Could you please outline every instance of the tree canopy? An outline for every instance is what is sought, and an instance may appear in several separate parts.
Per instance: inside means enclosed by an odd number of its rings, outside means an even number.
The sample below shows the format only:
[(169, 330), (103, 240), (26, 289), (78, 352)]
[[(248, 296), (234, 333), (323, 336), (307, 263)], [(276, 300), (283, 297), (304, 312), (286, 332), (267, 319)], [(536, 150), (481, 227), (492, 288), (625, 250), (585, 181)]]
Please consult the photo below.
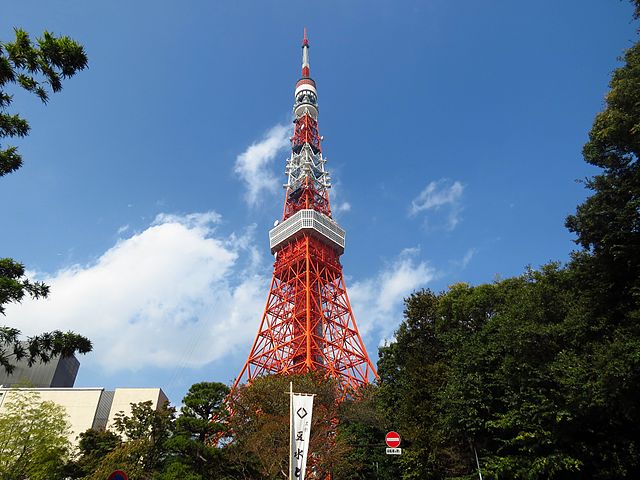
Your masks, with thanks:
[[(7, 113), (7, 109), (11, 106), (14, 97), (6, 91), (8, 86), (15, 85), (35, 94), (43, 103), (47, 103), (51, 92), (59, 92), (62, 88), (62, 80), (69, 78), (87, 67), (88, 60), (83, 47), (67, 36), (58, 37), (46, 31), (34, 43), (24, 30), (16, 28), (14, 42), (0, 42), (0, 139), (15, 137), (25, 137), (30, 131), (29, 122), (18, 114)], [(4, 146), (0, 145), (0, 177), (21, 168), (23, 162), (22, 158), (15, 146)]]
[[(626, 51), (623, 65), (613, 73), (604, 110), (597, 115), (583, 151), (585, 160), (600, 171), (583, 182), (592, 193), (565, 222), (580, 248), (566, 265), (551, 263), (538, 269), (527, 269), (521, 276), (476, 286), (458, 284), (441, 293), (418, 291), (406, 299), (405, 318), (396, 334), (396, 341), (380, 350), (379, 371), (381, 382), (377, 400), (406, 441), (407, 453), (401, 460), (401, 478), (477, 478), (476, 452), (482, 472), (487, 478), (561, 479), (569, 478), (630, 479), (640, 476), (640, 225), (640, 43)], [(640, 13), (640, 2), (635, 1), (637, 17)]]
[(71, 454), (71, 446), (68, 439), (69, 427), (64, 408), (52, 402), (42, 402), (36, 392), (21, 390), (10, 390), (4, 394), (12, 397), (6, 403), (0, 416), (0, 478), (7, 480), (48, 480), (54, 478), (64, 478), (65, 465)]
[(133, 479), (184, 480), (232, 479), (245, 478), (238, 474), (238, 465), (232, 461), (228, 450), (218, 448), (211, 440), (219, 434), (223, 425), (211, 421), (213, 415), (225, 418), (225, 399), (229, 392), (228, 386), (215, 382), (201, 382), (191, 386), (183, 400), (183, 404), (178, 416), (175, 408), (167, 405), (156, 410), (149, 402), (132, 404), (130, 414), (117, 413), (112, 431), (99, 431), (89, 430), (81, 434), (79, 448), (81, 456), (67, 468), (67, 474), (72, 478), (103, 480), (115, 469), (122, 469)]
[[(24, 30), (15, 28), (15, 40), (11, 42), (0, 42), (0, 178), (22, 167), (23, 160), (16, 146), (4, 145), (5, 138), (26, 137), (30, 129), (28, 121), (17, 114), (6, 111), (12, 106), (13, 96), (8, 89), (12, 87), (21, 88), (36, 95), (43, 103), (47, 103), (51, 93), (60, 91), (64, 81), (87, 67), (88, 61), (82, 46), (67, 36), (58, 37), (46, 31), (34, 42)], [(55, 331), (28, 338), (26, 346), (20, 341), (20, 330), (0, 325), (0, 365), (10, 374), (13, 370), (16, 361), (26, 357), (30, 365), (37, 361), (46, 362), (53, 356), (90, 352), (92, 347), (90, 340), (71, 332)], [(33, 282), (26, 278), (24, 265), (10, 258), (0, 258), (0, 314), (5, 315), (5, 306), (10, 303), (20, 303), (26, 296), (34, 298), (46, 297), (49, 293), (49, 287), (41, 282)]]
[[(597, 174), (583, 181), (592, 194), (567, 218), (566, 227), (575, 234), (578, 247), (567, 264), (550, 263), (538, 269), (528, 269), (521, 276), (476, 286), (458, 284), (439, 294), (427, 290), (414, 293), (406, 301), (405, 318), (396, 333), (395, 342), (381, 349), (379, 363), (380, 387), (376, 395), (379, 406), (403, 436), (407, 454), (400, 459), (400, 478), (476, 478), (478, 463), (486, 478), (558, 478), (629, 479), (640, 476), (640, 279), (640, 43), (625, 52), (623, 65), (613, 72), (604, 110), (597, 115), (583, 151), (585, 161), (600, 169)], [(640, 18), (640, 1), (635, 0), (635, 16)]]
[(332, 437), (338, 414), (337, 400), (341, 396), (336, 382), (316, 373), (286, 376), (274, 375), (258, 378), (250, 385), (243, 385), (235, 392), (231, 402), (233, 406), (233, 413), (229, 425), (233, 441), (228, 447), (231, 458), (247, 470), (257, 468), (258, 477), (250, 476), (245, 478), (280, 479), (288, 473), (289, 441), (289, 383), (293, 381), (294, 391), (315, 394), (311, 429), (310, 450), (314, 452), (316, 460), (312, 467), (321, 477), (332, 471), (332, 467), (338, 462), (345, 450), (343, 444)]

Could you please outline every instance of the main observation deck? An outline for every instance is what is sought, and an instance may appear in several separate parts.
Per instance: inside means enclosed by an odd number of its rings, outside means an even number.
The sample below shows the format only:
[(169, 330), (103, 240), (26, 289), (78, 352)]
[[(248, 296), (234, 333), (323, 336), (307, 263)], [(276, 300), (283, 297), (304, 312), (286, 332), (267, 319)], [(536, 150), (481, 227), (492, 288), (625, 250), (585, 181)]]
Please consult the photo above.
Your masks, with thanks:
[(274, 254), (278, 251), (287, 243), (305, 233), (312, 235), (332, 247), (340, 255), (344, 252), (345, 244), (345, 231), (336, 222), (326, 215), (317, 211), (310, 209), (304, 209), (299, 211), (269, 231), (269, 237), (271, 253)]

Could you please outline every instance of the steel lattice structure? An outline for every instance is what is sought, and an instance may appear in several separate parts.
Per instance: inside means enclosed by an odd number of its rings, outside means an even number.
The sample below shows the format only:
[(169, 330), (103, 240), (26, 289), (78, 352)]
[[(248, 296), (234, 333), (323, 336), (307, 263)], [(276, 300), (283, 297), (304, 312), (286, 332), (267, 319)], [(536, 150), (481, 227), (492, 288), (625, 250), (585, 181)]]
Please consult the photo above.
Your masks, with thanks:
[(247, 360), (234, 385), (234, 389), (242, 381), (250, 382), (257, 376), (268, 374), (288, 374), (320, 371), (337, 380), (345, 392), (368, 383), (377, 374), (367, 354), (357, 327), (345, 287), (340, 256), (344, 251), (345, 232), (332, 218), (328, 191), (331, 186), (330, 177), (325, 168), (318, 125), (317, 85), (310, 76), (309, 59), (309, 44), (305, 30), (302, 46), (302, 77), (296, 84), (294, 98), (294, 132), (291, 138), (292, 151), (286, 165), (287, 184), (282, 220), (269, 232), (271, 252), (276, 256), (272, 281), (265, 309), (257, 335)]

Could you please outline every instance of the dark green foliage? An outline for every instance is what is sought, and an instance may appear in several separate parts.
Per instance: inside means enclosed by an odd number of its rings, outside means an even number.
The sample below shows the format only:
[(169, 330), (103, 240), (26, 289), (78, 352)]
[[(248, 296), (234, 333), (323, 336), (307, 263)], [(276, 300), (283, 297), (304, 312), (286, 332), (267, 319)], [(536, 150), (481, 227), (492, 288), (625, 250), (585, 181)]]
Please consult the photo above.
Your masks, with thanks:
[[(403, 456), (399, 459), (401, 474), (397, 477), (405, 479), (453, 478), (469, 472), (471, 468), (468, 439), (460, 436), (447, 425), (446, 409), (449, 404), (445, 392), (452, 373), (451, 362), (452, 352), (459, 348), (468, 334), (477, 330), (479, 325), (486, 321), (486, 314), (482, 309), (482, 302), (475, 302), (470, 298), (451, 297), (449, 302), (443, 303), (443, 297), (426, 290), (414, 294), (406, 299), (405, 320), (396, 333), (396, 342), (380, 349), (378, 368), (381, 381), (379, 399), (387, 417), (403, 439)], [(469, 288), (465, 285), (458, 285), (451, 291), (464, 291)], [(444, 321), (443, 314), (457, 321)]]
[(103, 457), (115, 448), (122, 442), (119, 436), (112, 432), (107, 430), (97, 430), (91, 429), (80, 434), (80, 438), (78, 447), (81, 454), (87, 456), (98, 459)]
[(113, 426), (116, 432), (88, 430), (81, 435), (79, 446), (80, 454), (76, 461), (68, 464), (66, 474), (70, 478), (89, 480), (104, 480), (114, 469), (121, 469), (127, 472), (130, 478), (142, 480), (151, 479), (166, 480), (259, 479), (251, 460), (237, 458), (234, 448), (221, 448), (209, 442), (220, 433), (221, 424), (211, 421), (213, 416), (222, 419), (226, 418), (224, 401), (229, 391), (224, 384), (212, 382), (201, 382), (193, 385), (183, 400), (184, 405), (178, 418), (174, 408), (167, 405), (159, 410), (152, 409), (151, 401), (131, 405), (131, 412), (128, 416), (121, 412), (117, 415)]
[(639, 19), (640, 17), (640, 0), (631, 0), (631, 2), (634, 6), (634, 15), (633, 15), (635, 19)]
[[(39, 361), (47, 363), (52, 357), (60, 355), (66, 356), (76, 352), (85, 353), (91, 351), (92, 346), (89, 340), (72, 332), (55, 331), (31, 337), (24, 342), (20, 341), (20, 330), (10, 327), (0, 326), (0, 366), (10, 373), (15, 369), (14, 362), (27, 357), (29, 365)], [(0, 259), (0, 313), (4, 315), (4, 305), (11, 303), (19, 303), (26, 294), (34, 298), (47, 297), (49, 287), (39, 282), (32, 282), (24, 277), (24, 266), (8, 258)]]
[[(23, 29), (15, 29), (15, 41), (6, 43), (0, 42), (0, 139), (11, 137), (23, 137), (29, 134), (29, 123), (17, 114), (6, 113), (6, 109), (11, 106), (13, 96), (5, 91), (8, 85), (17, 85), (34, 94), (45, 104), (49, 98), (49, 91), (58, 93), (62, 88), (62, 80), (71, 77), (87, 67), (87, 58), (83, 47), (68, 37), (57, 37), (46, 31), (34, 43)], [(4, 146), (0, 145), (0, 176), (13, 172), (22, 166), (22, 158), (15, 146)]]
[(180, 416), (176, 421), (174, 434), (165, 444), (168, 454), (164, 469), (160, 478), (164, 480), (189, 478), (195, 480), (222, 478), (226, 475), (233, 479), (234, 467), (224, 459), (226, 452), (214, 445), (209, 444), (208, 440), (215, 437), (222, 427), (219, 423), (212, 421), (214, 417), (219, 420), (225, 419), (227, 415), (225, 409), (224, 401), (229, 392), (229, 388), (224, 384), (215, 382), (201, 382), (191, 386), (187, 394), (184, 398)]
[(340, 406), (337, 433), (337, 443), (342, 444), (344, 452), (333, 468), (334, 480), (369, 479), (389, 480), (399, 478), (399, 457), (391, 456), (385, 454), (386, 445), (384, 439), (386, 433), (393, 428), (393, 424), (379, 406), (378, 396), (379, 390), (375, 385), (370, 385), (360, 390), (357, 397), (346, 399)]
[(233, 462), (247, 472), (257, 469), (257, 475), (246, 474), (243, 478), (260, 479), (284, 479), (288, 470), (289, 440), (289, 381), (293, 382), (294, 392), (315, 393), (313, 415), (311, 429), (310, 448), (317, 456), (317, 461), (314, 465), (319, 478), (323, 478), (341, 459), (348, 448), (344, 443), (334, 441), (335, 423), (338, 417), (337, 399), (340, 395), (335, 382), (317, 373), (285, 376), (275, 375), (258, 378), (249, 386), (243, 385), (234, 393), (233, 404), (234, 414), (230, 421), (230, 429), (233, 433), (232, 444), (225, 449)]
[[(378, 365), (381, 382), (379, 397), (387, 417), (403, 439), (403, 446), (409, 448), (406, 452), (412, 456), (412, 462), (407, 462), (406, 454), (399, 459), (403, 466), (404, 478), (439, 478), (447, 472), (457, 472), (458, 468), (456, 460), (459, 456), (452, 444), (447, 444), (441, 435), (442, 423), (440, 416), (442, 406), (437, 397), (446, 383), (449, 367), (447, 363), (447, 350), (436, 329), (438, 317), (437, 312), (439, 297), (427, 290), (411, 295), (406, 301), (405, 315), (406, 320), (396, 333), (396, 342), (380, 349), (380, 360)], [(424, 466), (416, 476), (408, 472), (413, 468), (406, 463), (418, 463)], [(455, 338), (455, 332), (450, 333)]]
[(26, 358), (29, 366), (39, 362), (46, 363), (56, 356), (69, 356), (76, 352), (84, 354), (90, 352), (92, 348), (91, 341), (80, 335), (70, 332), (53, 331), (30, 337), (24, 341), (20, 341), (20, 331), (15, 328), (0, 326), (0, 364), (9, 375), (15, 368), (14, 361)]
[[(46, 31), (34, 44), (25, 31), (15, 28), (15, 41), (6, 43), (0, 42), (0, 141), (14, 137), (25, 137), (29, 132), (29, 123), (17, 114), (10, 114), (5, 111), (12, 105), (13, 96), (6, 91), (7, 87), (17, 85), (39, 97), (45, 104), (49, 96), (48, 90), (56, 92), (62, 89), (62, 79), (68, 78), (87, 67), (87, 59), (82, 46), (67, 37), (56, 37)], [(47, 362), (53, 356), (90, 352), (92, 347), (89, 340), (71, 332), (64, 333), (56, 331), (29, 338), (26, 347), (19, 340), (20, 331), (14, 328), (0, 327), (0, 365), (10, 374), (13, 370), (15, 361), (27, 357), (30, 365), (37, 361)], [(47, 297), (50, 288), (41, 282), (32, 282), (25, 277), (25, 270), (23, 265), (9, 258), (2, 258), (0, 262), (0, 314), (5, 314), (5, 304), (20, 303), (26, 295), (35, 298)], [(17, 170), (22, 164), (22, 159), (15, 146), (5, 146), (0, 142), (0, 177)]]
[(42, 402), (38, 393), (32, 391), (10, 390), (5, 393), (11, 398), (6, 402), (0, 415), (0, 477), (4, 480), (44, 480), (64, 478), (65, 463), (71, 455), (71, 446), (67, 436), (69, 432), (69, 426), (64, 408), (52, 402)]
[(601, 173), (585, 181), (586, 186), (593, 191), (593, 195), (577, 208), (576, 214), (567, 218), (567, 227), (577, 235), (577, 243), (583, 247), (584, 253), (576, 255), (576, 266), (580, 266), (590, 287), (606, 295), (619, 308), (626, 309), (640, 298), (640, 165), (638, 158), (640, 151), (640, 44), (636, 44), (625, 53), (625, 65), (614, 72), (610, 85), (611, 89), (606, 98), (606, 109), (597, 115), (587, 143), (584, 148), (584, 157), (587, 162), (601, 169)]
[(157, 410), (153, 408), (151, 401), (131, 404), (131, 414), (125, 415), (123, 411), (116, 414), (114, 428), (118, 435), (111, 432), (98, 432), (88, 431), (81, 435), (80, 451), (81, 455), (75, 466), (75, 478), (82, 478), (86, 480), (102, 480), (115, 470), (120, 469), (126, 472), (130, 478), (140, 480), (155, 479), (162, 470), (168, 454), (165, 442), (173, 435), (175, 419), (175, 409), (167, 405)]
[(5, 311), (4, 305), (11, 303), (18, 303), (27, 295), (36, 298), (46, 297), (49, 292), (49, 287), (40, 282), (32, 282), (25, 278), (25, 269), (23, 265), (8, 258), (2, 258), (0, 261), (0, 314), (4, 315)]
[[(586, 161), (601, 171), (584, 183), (593, 193), (566, 222), (581, 248), (566, 266), (551, 263), (538, 270), (528, 269), (522, 276), (476, 287), (460, 284), (437, 296), (428, 291), (418, 292), (406, 300), (405, 319), (397, 333), (395, 343), (381, 349), (379, 367), (381, 382), (379, 398), (386, 413), (406, 440), (407, 455), (402, 458), (401, 478), (477, 478), (474, 453), (477, 448), (485, 478), (544, 479), (586, 478), (595, 479), (634, 479), (640, 476), (640, 154), (640, 43), (625, 52), (625, 64), (613, 73), (605, 110), (597, 115), (583, 152)], [(636, 16), (640, 15), (640, 1), (635, 0)]]
[(216, 382), (201, 382), (191, 386), (187, 394), (183, 399), (183, 406), (181, 409), (181, 414), (177, 421), (177, 427), (179, 431), (186, 434), (204, 444), (208, 438), (216, 433), (221, 426), (211, 420), (215, 417), (219, 420), (225, 419), (227, 415), (225, 408), (224, 401), (229, 393), (229, 389), (226, 385)]
[[(60, 355), (66, 356), (76, 352), (85, 353), (91, 351), (92, 346), (89, 340), (72, 332), (55, 331), (31, 337), (24, 342), (20, 341), (20, 330), (10, 327), (0, 326), (0, 366), (10, 373), (15, 369), (14, 362), (27, 357), (29, 365), (39, 361), (47, 362), (53, 357)], [(4, 314), (4, 305), (11, 303), (19, 303), (27, 294), (33, 298), (46, 297), (50, 288), (40, 282), (32, 282), (24, 277), (24, 266), (8, 258), (0, 259), (0, 314)]]
[[(567, 423), (574, 419), (566, 411), (563, 393), (554, 377), (554, 359), (565, 347), (558, 324), (567, 313), (563, 295), (567, 286), (557, 265), (549, 265), (539, 272), (531, 270), (519, 278), (481, 287), (495, 291), (493, 297), (501, 299), (493, 304), (494, 312), (477, 331), (471, 332), (452, 354), (452, 369), (449, 383), (443, 394), (446, 412), (446, 424), (461, 437), (465, 438), (480, 450), (485, 468), (497, 476), (503, 475), (518, 478), (554, 478), (553, 472), (572, 471), (579, 462), (568, 452), (562, 436)], [(453, 290), (443, 297), (465, 297), (472, 302), (477, 293), (475, 288)]]
[(90, 474), (96, 469), (104, 458), (121, 444), (121, 438), (116, 434), (107, 430), (98, 430), (90, 429), (79, 434), (78, 453), (80, 454), (75, 462), (71, 462), (67, 467), (67, 476), (71, 478), (80, 478)]
[(151, 472), (159, 469), (166, 457), (166, 442), (171, 436), (174, 430), (175, 408), (166, 405), (162, 408), (156, 410), (152, 406), (151, 400), (131, 405), (131, 414), (125, 415), (122, 411), (115, 415), (114, 429), (124, 438), (130, 441), (136, 441), (145, 447), (142, 463), (144, 470)]
[(592, 311), (592, 298), (584, 293), (577, 280), (582, 275), (572, 264), (565, 268), (551, 263), (538, 271), (530, 270), (520, 277), (477, 287), (459, 284), (439, 296), (425, 290), (407, 298), (406, 318), (397, 333), (395, 343), (382, 349), (379, 368), (381, 378), (380, 401), (406, 442), (407, 455), (402, 458), (402, 478), (452, 478), (474, 476), (473, 448), (477, 448), (486, 478), (636, 478), (640, 472), (639, 438), (640, 432), (640, 332), (618, 325), (614, 315), (603, 316)]

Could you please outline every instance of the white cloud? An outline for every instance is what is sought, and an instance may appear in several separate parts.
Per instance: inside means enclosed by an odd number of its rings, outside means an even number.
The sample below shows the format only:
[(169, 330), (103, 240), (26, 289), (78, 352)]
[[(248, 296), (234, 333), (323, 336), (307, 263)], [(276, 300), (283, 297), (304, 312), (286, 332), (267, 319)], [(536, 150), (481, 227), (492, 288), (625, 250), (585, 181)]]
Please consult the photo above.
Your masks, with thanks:
[(350, 203), (345, 201), (338, 204), (337, 207), (334, 208), (334, 211), (339, 212), (337, 213), (347, 212), (351, 210), (351, 205)]
[(477, 252), (477, 248), (472, 248), (468, 249), (464, 256), (458, 263), (462, 269), (466, 267)]
[[(108, 374), (154, 368), (182, 371), (186, 368), (199, 368), (234, 354), (245, 356), (256, 333), (267, 296), (271, 271), (254, 242), (255, 224), (237, 233), (222, 235), (217, 230), (223, 221), (216, 211), (183, 215), (159, 214), (146, 229), (119, 240), (93, 263), (88, 265), (72, 265), (52, 274), (29, 274), (30, 278), (44, 281), (51, 286), (50, 298), (8, 306), (6, 319), (10, 325), (21, 329), (26, 336), (53, 329), (71, 330), (89, 337), (94, 342), (94, 351), (81, 359), (84, 369), (99, 369)], [(390, 339), (402, 318), (403, 298), (415, 290), (427, 286), (436, 276), (435, 270), (419, 258), (419, 249), (406, 249), (371, 278), (355, 282), (348, 289), (356, 320), (362, 334), (376, 341)]]
[(119, 235), (126, 232), (128, 229), (129, 231), (130, 226), (127, 224), (128, 225), (124, 225), (118, 228), (117, 233)]
[(152, 224), (153, 225), (158, 225), (174, 223), (182, 225), (190, 229), (194, 229), (204, 233), (212, 231), (215, 224), (219, 223), (221, 219), (221, 215), (213, 211), (201, 213), (194, 213), (183, 215), (161, 213), (157, 215)]
[(354, 283), (348, 290), (359, 330), (363, 335), (376, 333), (382, 341), (391, 338), (395, 329), (402, 319), (403, 299), (417, 289), (425, 287), (436, 277), (436, 271), (424, 261), (418, 261), (417, 257), (419, 249), (404, 249), (396, 259), (373, 278)]
[(350, 211), (352, 207), (350, 203), (343, 199), (342, 191), (342, 187), (339, 181), (334, 181), (329, 192), (329, 198), (331, 203), (332, 209), (332, 213), (338, 220), (342, 213), (346, 213)]
[(251, 206), (255, 206), (259, 201), (263, 191), (274, 193), (277, 192), (280, 182), (274, 173), (269, 167), (271, 162), (279, 152), (289, 145), (290, 127), (278, 124), (269, 130), (265, 135), (262, 140), (249, 146), (244, 152), (237, 157), (234, 167), (234, 171), (246, 185), (245, 201)]
[(424, 211), (446, 211), (445, 229), (450, 230), (455, 228), (459, 222), (462, 209), (460, 201), (464, 191), (464, 185), (458, 181), (452, 182), (446, 179), (430, 182), (411, 203), (409, 214), (414, 215)]
[(94, 350), (83, 363), (96, 363), (106, 371), (137, 370), (146, 367), (198, 367), (223, 357), (237, 347), (246, 348), (255, 334), (268, 287), (267, 278), (255, 274), (259, 262), (254, 258), (251, 227), (245, 233), (225, 238), (215, 233), (221, 217), (214, 211), (181, 216), (160, 214), (148, 228), (126, 239), (121, 239), (92, 265), (68, 267), (52, 275), (38, 275), (52, 287), (49, 299), (35, 301), (29, 300), (18, 306), (9, 306), (6, 319), (27, 334), (51, 330), (51, 326), (64, 330), (72, 330), (88, 337), (94, 342)]

